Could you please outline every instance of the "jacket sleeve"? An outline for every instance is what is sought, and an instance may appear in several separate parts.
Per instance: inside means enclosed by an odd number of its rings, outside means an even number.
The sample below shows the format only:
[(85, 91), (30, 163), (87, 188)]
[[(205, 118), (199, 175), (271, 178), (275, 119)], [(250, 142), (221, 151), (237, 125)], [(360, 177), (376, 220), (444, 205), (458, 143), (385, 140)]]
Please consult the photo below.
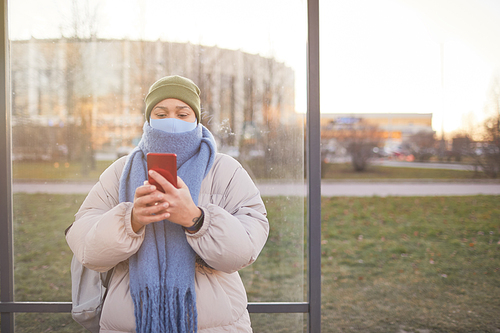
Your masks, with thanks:
[(93, 270), (104, 272), (115, 266), (120, 262), (127, 259), (138, 250), (144, 238), (144, 228), (137, 233), (132, 230), (130, 218), (133, 204), (129, 202), (119, 203), (118, 196), (119, 180), (126, 158), (122, 158), (114, 163), (107, 169), (103, 173), (88, 195), (77, 213), (73, 224), (66, 235), (67, 242), (77, 259), (85, 266)]
[[(195, 234), (187, 234), (188, 242), (197, 254), (209, 265), (214, 269), (228, 273), (232, 273), (249, 265), (255, 261), (266, 242), (269, 231), (269, 226), (265, 207), (258, 190), (248, 174), (237, 161), (228, 157), (218, 165), (224, 165), (215, 173), (213, 187), (224, 186), (221, 190), (222, 197), (217, 204), (212, 203), (202, 206), (205, 216), (202, 228)], [(227, 173), (227, 169), (233, 170), (232, 174), (221, 176), (217, 176), (217, 172)], [(228, 168), (228, 164), (233, 164), (233, 168)], [(220, 182), (220, 178), (228, 180)]]

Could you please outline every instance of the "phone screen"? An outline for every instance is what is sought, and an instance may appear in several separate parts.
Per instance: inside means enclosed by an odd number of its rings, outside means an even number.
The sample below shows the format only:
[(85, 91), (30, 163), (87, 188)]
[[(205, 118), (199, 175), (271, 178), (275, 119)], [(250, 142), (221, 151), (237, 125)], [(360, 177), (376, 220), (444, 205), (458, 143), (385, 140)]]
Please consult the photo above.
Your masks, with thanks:
[[(148, 171), (153, 170), (157, 172), (161, 175), (168, 181), (177, 188), (177, 169), (176, 154), (151, 153), (147, 153), (147, 159)], [(157, 190), (164, 192), (163, 188), (152, 178), (148, 175), (148, 182), (151, 184), (156, 186)]]

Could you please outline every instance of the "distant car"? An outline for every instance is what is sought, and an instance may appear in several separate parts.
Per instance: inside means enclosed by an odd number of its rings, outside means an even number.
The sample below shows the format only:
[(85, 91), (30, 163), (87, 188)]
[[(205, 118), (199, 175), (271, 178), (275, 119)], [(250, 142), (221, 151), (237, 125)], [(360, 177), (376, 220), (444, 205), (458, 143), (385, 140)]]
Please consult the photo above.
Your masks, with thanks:
[(376, 157), (386, 157), (390, 155), (385, 151), (385, 149), (384, 148), (374, 147), (372, 151)]

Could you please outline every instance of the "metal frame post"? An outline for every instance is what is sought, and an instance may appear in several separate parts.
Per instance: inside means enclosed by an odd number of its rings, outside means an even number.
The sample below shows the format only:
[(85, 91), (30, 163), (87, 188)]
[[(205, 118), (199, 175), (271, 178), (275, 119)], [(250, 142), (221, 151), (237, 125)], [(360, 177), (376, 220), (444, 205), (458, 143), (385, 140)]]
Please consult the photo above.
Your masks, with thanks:
[(309, 332), (314, 333), (319, 333), (321, 330), (321, 165), (320, 142), (320, 92), (319, 49), (319, 0), (308, 0), (308, 33), (307, 56), (307, 73), (308, 83), (307, 87), (308, 97), (307, 124), (307, 164), (308, 198), (307, 205), (309, 229), (308, 242), (309, 293)]
[[(10, 100), (9, 59), (9, 48), (7, 16), (7, 0), (4, 0), (2, 5), (0, 29), (1, 29), (0, 54), (1, 59), (0, 64), (0, 102), (2, 110), (2, 114), (0, 117), (0, 127), (2, 131), (0, 138), (0, 154), (2, 163), (0, 163), (0, 281), (1, 302), (14, 302), (14, 294), (13, 240), (12, 211), (12, 202), (11, 152)], [(1, 312), (1, 332), (14, 332), (14, 316), (12, 312)]]

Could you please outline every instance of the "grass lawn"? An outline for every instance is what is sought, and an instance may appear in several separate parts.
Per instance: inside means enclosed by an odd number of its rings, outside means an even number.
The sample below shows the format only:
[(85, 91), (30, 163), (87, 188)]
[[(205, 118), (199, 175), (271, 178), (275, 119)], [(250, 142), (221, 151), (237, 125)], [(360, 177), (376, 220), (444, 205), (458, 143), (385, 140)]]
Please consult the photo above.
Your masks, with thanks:
[(113, 161), (96, 161), (95, 170), (89, 170), (88, 174), (82, 174), (82, 164), (77, 162), (73, 163), (59, 162), (26, 162), (14, 161), (12, 167), (13, 180), (38, 180), (71, 181), (96, 181), (100, 175)]
[[(409, 168), (380, 166), (370, 165), (365, 172), (355, 172), (349, 162), (342, 164), (324, 164), (322, 167), (323, 179), (338, 180), (390, 180), (413, 179), (428, 179), (453, 180), (469, 180), (486, 179), (484, 174), (471, 171), (450, 170), (442, 169)], [(94, 170), (90, 170), (87, 175), (82, 175), (82, 168), (80, 163), (48, 162), (22, 162), (14, 161), (13, 166), (13, 180), (22, 180), (87, 181), (96, 181), (100, 174), (114, 161), (97, 161)], [(262, 167), (261, 165), (253, 165), (257, 168)], [(245, 166), (251, 170), (249, 165)]]
[[(448, 197), (322, 198), (322, 332), (499, 332), (500, 326), (500, 196), (473, 196), (469, 197)], [(58, 195), (14, 194), (15, 261), (15, 289), (17, 301), (70, 301), (71, 289), (69, 271), (71, 253), (64, 240), (64, 230), (73, 220), (73, 216), (83, 199), (83, 195)], [(251, 301), (304, 301), (305, 280), (304, 272), (304, 202), (302, 198), (274, 197), (265, 199), (271, 223), (271, 231), (268, 242), (257, 262), (241, 272)], [(16, 332), (83, 332), (68, 314), (16, 314)], [(303, 314), (284, 314), (276, 315), (252, 314), (254, 332), (302, 332)]]
[(484, 332), (499, 332), (500, 326), (500, 196), (473, 196), (469, 197), (452, 197), (322, 198), (322, 324), (324, 332), (420, 332)]
[(341, 180), (347, 179), (356, 180), (391, 180), (414, 179), (453, 180), (470, 180), (487, 179), (483, 173), (465, 170), (435, 169), (418, 168), (396, 167), (369, 165), (366, 171), (362, 172), (355, 172), (350, 162), (341, 164), (322, 164), (322, 179)]

